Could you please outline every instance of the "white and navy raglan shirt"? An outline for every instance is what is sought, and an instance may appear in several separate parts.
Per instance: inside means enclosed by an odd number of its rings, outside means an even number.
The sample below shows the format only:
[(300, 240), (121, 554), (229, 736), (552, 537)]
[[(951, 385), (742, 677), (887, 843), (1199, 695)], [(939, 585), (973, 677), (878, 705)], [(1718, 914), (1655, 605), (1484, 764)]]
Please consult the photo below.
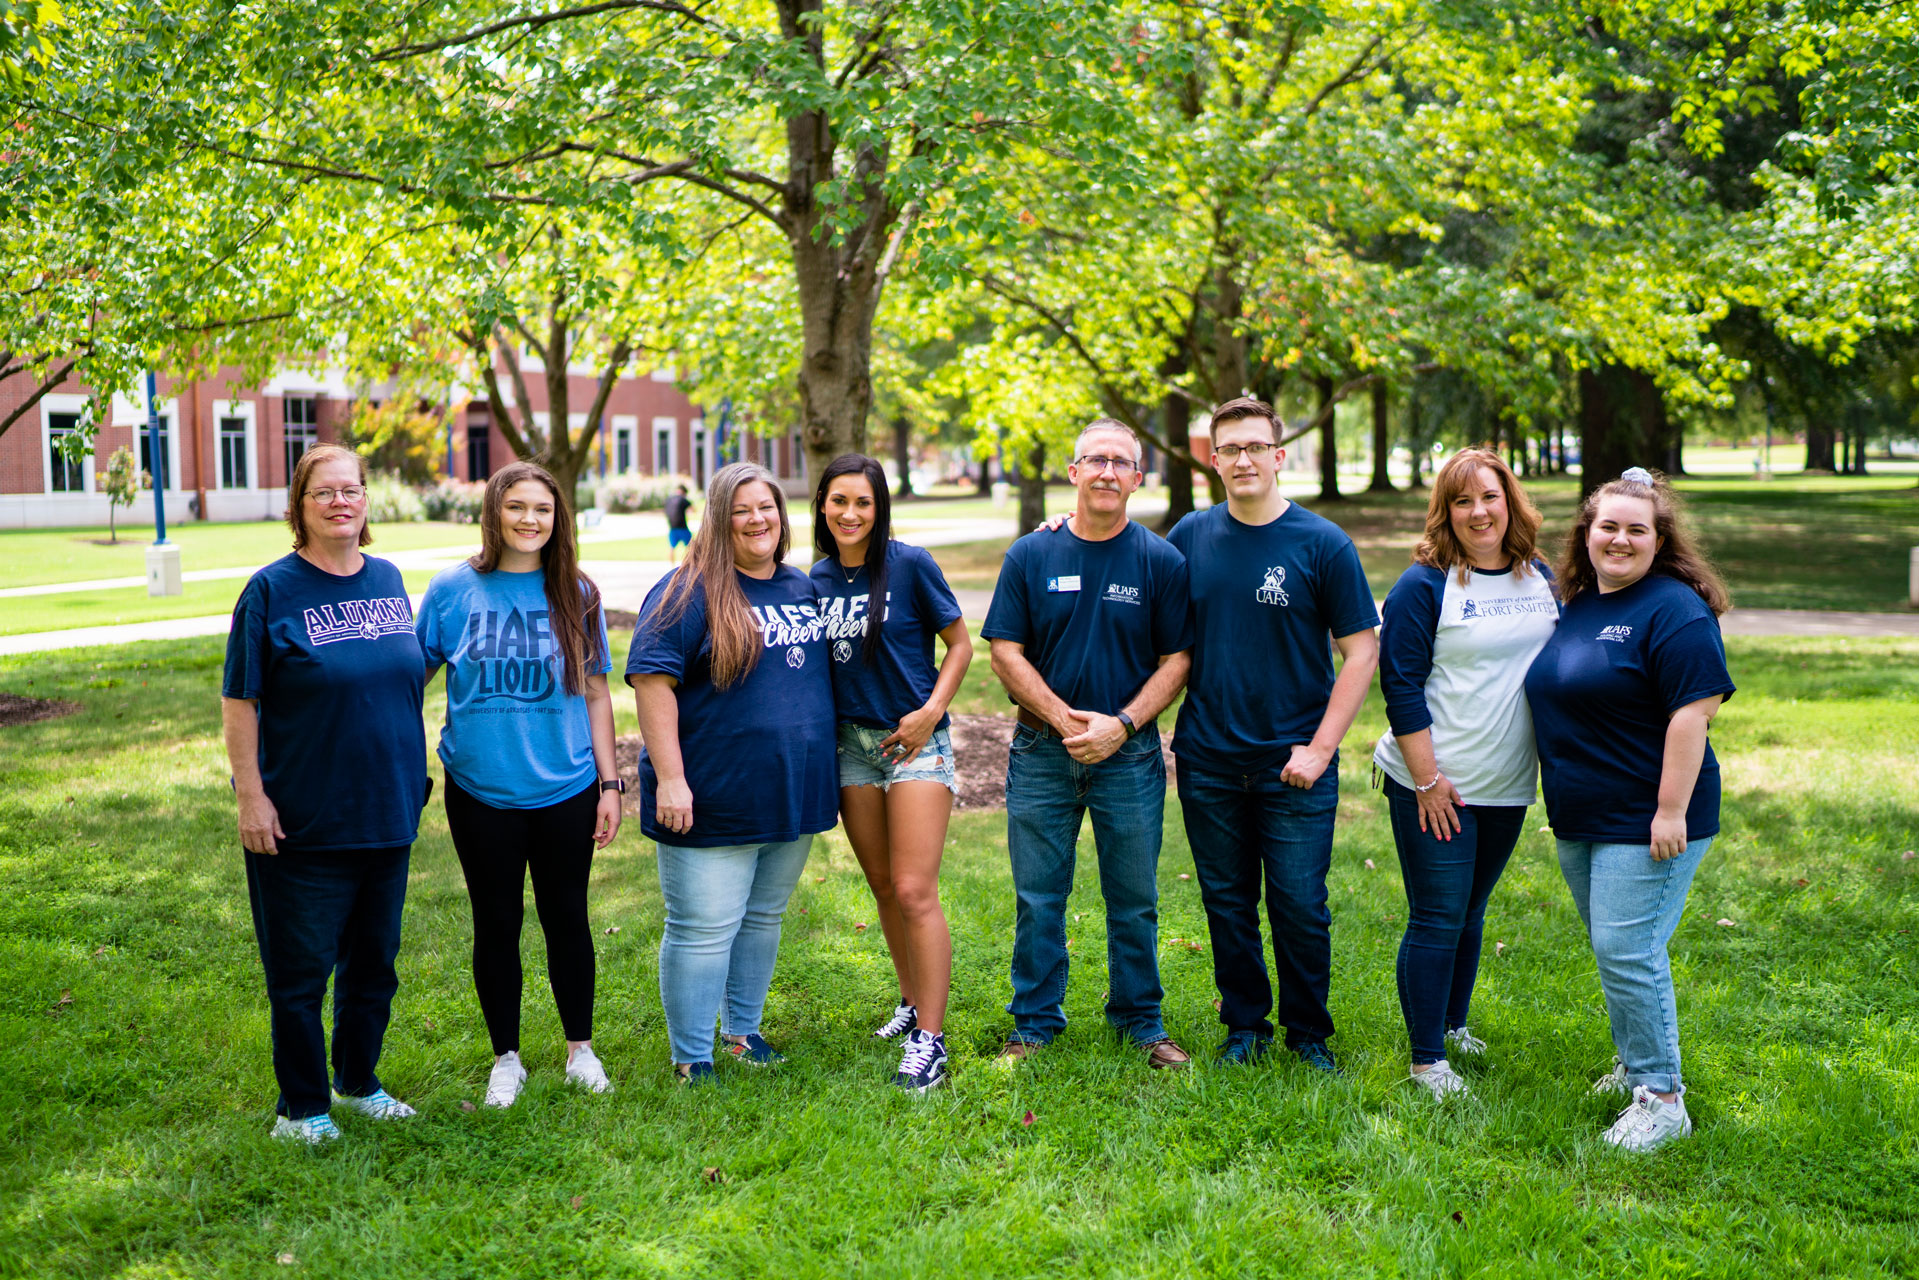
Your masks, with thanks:
[(1527, 806), (1535, 799), (1538, 770), (1533, 728), (1524, 685), (1529, 666), (1553, 636), (1559, 613), (1550, 573), (1542, 562), (1534, 561), (1529, 572), (1472, 570), (1463, 584), (1457, 571), (1417, 564), (1407, 569), (1389, 593), (1383, 607), (1379, 679), (1391, 729), (1375, 746), (1374, 763), (1409, 789), (1430, 781), (1411, 777), (1397, 737), (1429, 728), (1438, 765), (1468, 805)]

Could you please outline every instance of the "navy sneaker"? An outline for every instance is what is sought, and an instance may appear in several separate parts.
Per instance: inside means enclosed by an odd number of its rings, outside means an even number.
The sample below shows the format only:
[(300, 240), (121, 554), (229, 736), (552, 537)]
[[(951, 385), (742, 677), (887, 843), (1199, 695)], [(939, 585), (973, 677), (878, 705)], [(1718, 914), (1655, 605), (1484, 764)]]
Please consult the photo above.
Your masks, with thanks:
[(1223, 1065), (1252, 1065), (1262, 1059), (1271, 1046), (1272, 1038), (1253, 1031), (1232, 1031), (1221, 1045), (1216, 1055), (1216, 1062)]
[(922, 1096), (946, 1082), (948, 1057), (943, 1035), (929, 1033), (920, 1028), (907, 1034), (901, 1065), (893, 1078), (893, 1085)]
[(674, 1069), (677, 1084), (684, 1086), (692, 1086), (713, 1085), (716, 1080), (713, 1063), (708, 1062), (687, 1064), (675, 1064)]
[(739, 1040), (724, 1040), (724, 1049), (737, 1061), (750, 1066), (772, 1066), (784, 1063), (786, 1059), (757, 1032), (751, 1033)]
[(1316, 1070), (1327, 1074), (1336, 1076), (1340, 1074), (1340, 1070), (1333, 1055), (1324, 1042), (1304, 1042), (1294, 1048), (1293, 1052), (1306, 1064)]

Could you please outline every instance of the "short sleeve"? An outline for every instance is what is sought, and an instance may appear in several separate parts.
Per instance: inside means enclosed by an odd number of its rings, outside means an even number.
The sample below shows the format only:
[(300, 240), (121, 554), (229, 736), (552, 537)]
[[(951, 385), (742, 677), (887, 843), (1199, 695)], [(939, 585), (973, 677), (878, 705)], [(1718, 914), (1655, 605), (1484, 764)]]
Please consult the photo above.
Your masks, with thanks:
[(656, 586), (643, 605), (629, 653), (625, 674), (629, 684), (637, 675), (665, 675), (681, 682), (696, 658), (704, 631), (704, 595), (698, 592), (679, 618), (663, 625), (659, 619), (660, 608), (676, 575), (671, 575)]
[(445, 592), (437, 578), (430, 584), (415, 618), (415, 631), (428, 669), (432, 670), (445, 664), (448, 656), (444, 648), (444, 629), (440, 623), (440, 614)]
[(1433, 667), (1433, 652), (1445, 587), (1446, 571), (1415, 564), (1403, 573), (1384, 601), (1379, 664), (1380, 688), (1393, 734), (1402, 736), (1429, 728), (1433, 720), (1423, 692)]
[(588, 665), (590, 674), (606, 675), (612, 670), (612, 662), (603, 599), (594, 609), (592, 621), (597, 638), (598, 647)]
[(1667, 716), (1689, 704), (1713, 696), (1730, 697), (1734, 690), (1725, 659), (1722, 637), (1716, 620), (1708, 614), (1680, 622), (1670, 630), (1662, 626), (1654, 636), (1648, 650), (1649, 665)]
[(1153, 600), (1153, 649), (1156, 657), (1183, 652), (1192, 648), (1194, 641), (1190, 595), (1189, 568), (1184, 557), (1168, 545), (1160, 583)]
[(946, 581), (939, 565), (927, 551), (915, 547), (915, 603), (917, 615), (928, 621), (932, 630), (942, 631), (963, 615), (955, 595)]
[(981, 635), (987, 639), (1003, 639), (1026, 645), (1031, 639), (1030, 611), (1025, 578), (1023, 545), (1025, 538), (1009, 549), (1002, 566)]
[(1331, 635), (1341, 637), (1372, 629), (1379, 625), (1380, 619), (1360, 558), (1353, 543), (1342, 533), (1327, 561), (1324, 612)]
[(253, 701), (260, 698), (264, 682), (265, 653), (267, 642), (266, 619), (266, 586), (263, 578), (257, 575), (247, 584), (236, 603), (228, 635), (222, 684), (222, 697)]

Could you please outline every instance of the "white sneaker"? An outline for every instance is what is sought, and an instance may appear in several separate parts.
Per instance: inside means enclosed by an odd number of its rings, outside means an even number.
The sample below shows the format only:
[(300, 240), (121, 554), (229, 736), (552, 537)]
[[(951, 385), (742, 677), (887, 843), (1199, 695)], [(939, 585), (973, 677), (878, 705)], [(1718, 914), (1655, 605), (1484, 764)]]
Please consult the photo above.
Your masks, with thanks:
[(1605, 1141), (1623, 1150), (1650, 1151), (1675, 1138), (1691, 1136), (1692, 1124), (1684, 1106), (1683, 1095), (1672, 1103), (1662, 1102), (1654, 1092), (1642, 1086), (1633, 1089), (1633, 1101), (1621, 1113), (1613, 1125), (1602, 1135)]
[(343, 1104), (360, 1113), (375, 1119), (387, 1120), (411, 1117), (418, 1113), (411, 1106), (394, 1098), (382, 1088), (371, 1094), (362, 1096), (348, 1096), (334, 1092), (333, 1097), (336, 1103)]
[(574, 1051), (565, 1069), (566, 1080), (597, 1094), (610, 1091), (612, 1086), (602, 1064), (589, 1045), (583, 1045)]
[(341, 1132), (330, 1116), (322, 1114), (300, 1120), (278, 1117), (271, 1131), (271, 1136), (277, 1139), (291, 1139), (315, 1146), (342, 1138)]
[(484, 1101), (484, 1105), (500, 1108), (510, 1107), (520, 1094), (527, 1076), (526, 1068), (522, 1064), (517, 1051), (510, 1051), (499, 1057), (491, 1071)]
[(1411, 1080), (1430, 1093), (1434, 1099), (1441, 1100), (1453, 1094), (1465, 1095), (1471, 1092), (1466, 1081), (1451, 1069), (1448, 1061), (1442, 1058), (1431, 1065), (1427, 1070), (1423, 1072), (1408, 1068)]
[(1468, 1027), (1462, 1026), (1448, 1030), (1445, 1034), (1445, 1042), (1452, 1051), (1459, 1054), (1475, 1056), (1486, 1054), (1487, 1044), (1473, 1035)]
[(1590, 1091), (1594, 1094), (1628, 1096), (1632, 1091), (1628, 1081), (1626, 1069), (1621, 1058), (1615, 1054), (1613, 1067), (1611, 1071), (1595, 1080)]

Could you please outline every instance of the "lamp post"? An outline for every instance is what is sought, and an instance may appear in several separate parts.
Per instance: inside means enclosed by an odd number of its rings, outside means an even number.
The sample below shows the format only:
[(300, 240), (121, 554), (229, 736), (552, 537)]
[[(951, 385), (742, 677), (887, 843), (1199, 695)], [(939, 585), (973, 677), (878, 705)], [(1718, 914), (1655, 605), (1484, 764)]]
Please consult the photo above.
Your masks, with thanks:
[(150, 369), (145, 377), (148, 402), (147, 424), (148, 457), (153, 473), (151, 480), (156, 538), (146, 551), (148, 590), (151, 597), (183, 595), (180, 548), (167, 540), (164, 507), (168, 457), (163, 451), (157, 404), (157, 378)]

